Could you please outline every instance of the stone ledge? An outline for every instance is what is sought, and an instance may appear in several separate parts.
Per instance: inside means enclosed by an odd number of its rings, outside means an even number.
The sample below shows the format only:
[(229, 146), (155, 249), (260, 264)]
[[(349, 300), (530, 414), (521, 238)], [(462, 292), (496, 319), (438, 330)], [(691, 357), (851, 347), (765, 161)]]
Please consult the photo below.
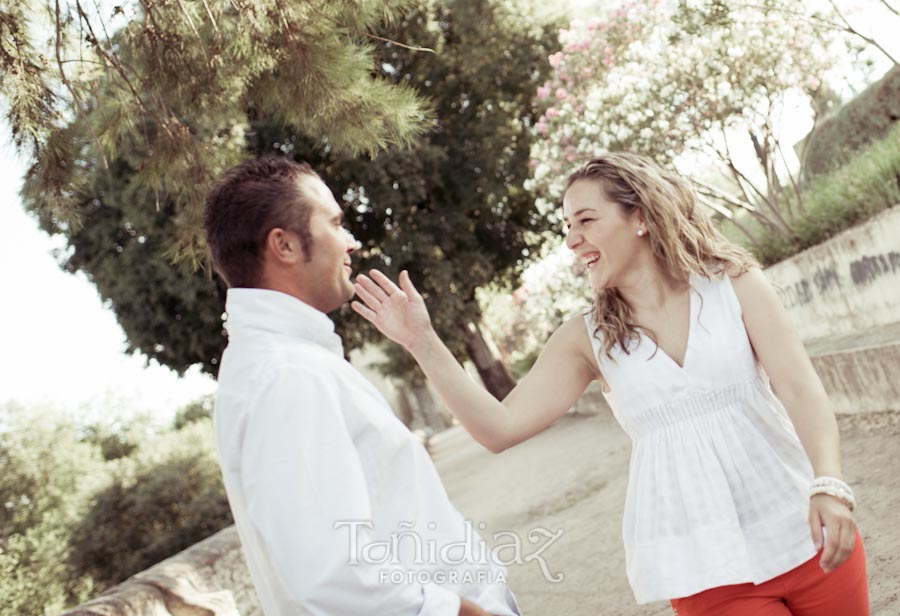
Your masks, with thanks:
[(115, 586), (96, 598), (64, 613), (63, 616), (263, 616), (244, 559), (236, 529), (231, 526)]
[(900, 364), (900, 341), (892, 341), (881, 345), (855, 349), (834, 351), (813, 356), (812, 362), (822, 381), (833, 407), (836, 413), (862, 413), (900, 410), (900, 380), (897, 375)]

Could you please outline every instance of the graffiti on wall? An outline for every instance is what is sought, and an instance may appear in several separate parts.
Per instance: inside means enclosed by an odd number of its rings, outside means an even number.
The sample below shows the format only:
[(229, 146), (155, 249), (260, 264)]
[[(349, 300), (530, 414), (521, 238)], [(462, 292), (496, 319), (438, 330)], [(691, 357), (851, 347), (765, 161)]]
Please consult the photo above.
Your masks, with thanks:
[(870, 283), (880, 276), (887, 274), (894, 274), (900, 271), (900, 252), (893, 251), (873, 256), (865, 256), (850, 263), (850, 275), (853, 283), (858, 285)]
[[(846, 283), (847, 277), (840, 274), (835, 266), (817, 268), (813, 274), (783, 287), (785, 304), (787, 308), (805, 305), (813, 301), (815, 295), (823, 295), (833, 290), (841, 290)], [(900, 274), (900, 252), (893, 251), (886, 253), (863, 256), (849, 263), (849, 281), (856, 286), (868, 285), (882, 276)]]
[(841, 288), (841, 278), (835, 267), (819, 267), (812, 276), (804, 278), (783, 288), (785, 299), (785, 305), (790, 308), (807, 304), (813, 300), (815, 291), (821, 295), (835, 288)]

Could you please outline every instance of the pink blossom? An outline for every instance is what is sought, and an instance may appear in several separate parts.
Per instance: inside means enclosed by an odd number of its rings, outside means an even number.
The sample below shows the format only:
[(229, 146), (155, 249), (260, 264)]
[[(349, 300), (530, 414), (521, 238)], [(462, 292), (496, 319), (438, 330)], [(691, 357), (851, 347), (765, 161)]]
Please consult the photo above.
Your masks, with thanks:
[(565, 89), (560, 87), (556, 90), (555, 95), (558, 100), (564, 100), (566, 97), (568, 93)]
[(530, 159), (528, 164), (529, 168), (533, 169), (537, 167), (539, 163), (540, 162), (536, 159)]
[(563, 52), (557, 52), (548, 57), (549, 62), (553, 68), (558, 68), (562, 61), (564, 56)]
[(536, 130), (543, 136), (547, 136), (548, 132), (548, 126), (545, 122), (541, 121), (536, 124)]
[(542, 86), (537, 89), (537, 96), (539, 100), (543, 100), (550, 96), (551, 91), (548, 86)]
[(553, 119), (559, 115), (559, 110), (554, 107), (552, 107), (546, 110), (546, 117), (549, 119)]

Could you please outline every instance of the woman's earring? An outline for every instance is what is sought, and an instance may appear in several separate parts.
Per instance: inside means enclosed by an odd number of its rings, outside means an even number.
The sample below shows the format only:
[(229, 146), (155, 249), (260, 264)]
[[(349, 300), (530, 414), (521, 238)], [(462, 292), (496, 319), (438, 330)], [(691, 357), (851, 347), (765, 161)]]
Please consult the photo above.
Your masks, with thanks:
[(644, 231), (643, 229), (640, 229), (636, 231), (638, 236), (643, 236), (645, 232)]

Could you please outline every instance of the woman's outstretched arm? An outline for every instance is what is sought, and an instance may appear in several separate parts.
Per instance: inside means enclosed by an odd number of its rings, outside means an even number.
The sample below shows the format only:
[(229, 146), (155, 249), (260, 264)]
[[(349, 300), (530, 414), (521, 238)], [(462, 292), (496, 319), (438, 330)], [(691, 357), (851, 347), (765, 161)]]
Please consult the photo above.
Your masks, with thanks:
[(408, 350), (431, 381), (450, 410), (468, 432), (486, 448), (496, 453), (519, 443), (544, 430), (565, 413), (599, 374), (591, 365), (591, 347), (582, 318), (577, 317), (565, 323), (552, 335), (531, 370), (505, 399), (501, 402), (472, 380), (434, 331), (424, 301), (412, 284), (406, 272), (401, 273), (399, 287), (378, 270), (371, 270), (372, 277), (358, 275), (355, 289), (362, 302), (355, 301), (351, 304), (355, 311), (375, 325), (382, 333)]

